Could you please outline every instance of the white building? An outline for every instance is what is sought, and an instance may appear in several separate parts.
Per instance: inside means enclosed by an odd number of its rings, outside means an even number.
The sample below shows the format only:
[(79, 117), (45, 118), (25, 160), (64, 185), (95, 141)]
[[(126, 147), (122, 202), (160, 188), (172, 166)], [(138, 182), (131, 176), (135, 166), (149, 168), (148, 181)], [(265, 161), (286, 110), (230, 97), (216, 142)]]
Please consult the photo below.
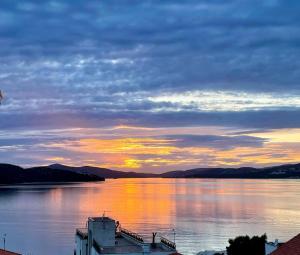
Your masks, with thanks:
[(88, 218), (87, 227), (83, 229), (77, 229), (75, 238), (76, 244), (75, 255), (118, 255), (122, 254), (139, 255), (171, 255), (177, 254), (175, 243), (161, 237), (158, 243), (156, 242), (154, 234), (151, 243), (145, 242), (141, 236), (128, 230), (121, 228), (118, 222), (108, 217), (95, 217), (93, 218)]

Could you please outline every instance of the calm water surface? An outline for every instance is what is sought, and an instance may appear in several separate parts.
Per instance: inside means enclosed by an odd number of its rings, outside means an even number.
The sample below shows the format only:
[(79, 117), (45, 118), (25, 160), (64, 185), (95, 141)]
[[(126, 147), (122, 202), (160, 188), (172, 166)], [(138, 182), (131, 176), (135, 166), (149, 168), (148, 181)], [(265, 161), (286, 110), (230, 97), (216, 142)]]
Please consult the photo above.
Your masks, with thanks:
[(75, 228), (84, 226), (88, 216), (101, 216), (105, 210), (108, 215), (121, 221), (122, 226), (145, 235), (150, 235), (155, 230), (173, 240), (172, 229), (176, 228), (176, 241), (179, 251), (188, 255), (207, 249), (221, 249), (225, 247), (228, 239), (243, 234), (253, 235), (267, 233), (269, 239), (279, 238), (283, 242), (300, 232), (300, 180), (210, 180), (202, 179), (198, 180), (150, 179), (121, 179), (117, 180), (108, 180), (104, 183), (73, 184), (68, 185), (26, 186), (14, 186), (0, 187), (0, 237), (6, 232), (7, 236), (7, 248), (27, 254), (38, 255), (73, 255)]

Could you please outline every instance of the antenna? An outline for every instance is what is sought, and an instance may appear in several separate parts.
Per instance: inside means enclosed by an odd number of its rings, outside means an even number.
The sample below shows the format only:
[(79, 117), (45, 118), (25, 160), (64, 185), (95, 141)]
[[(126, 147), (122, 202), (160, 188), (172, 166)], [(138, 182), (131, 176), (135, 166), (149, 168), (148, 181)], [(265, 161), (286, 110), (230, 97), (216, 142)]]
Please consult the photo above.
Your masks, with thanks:
[(104, 223), (105, 213), (108, 212), (110, 211), (103, 211), (102, 218), (103, 229), (105, 229), (105, 221)]
[(104, 218), (106, 213), (108, 212), (112, 212), (110, 211), (104, 210), (102, 216), (102, 218)]
[(176, 244), (176, 232), (175, 228), (171, 231), (173, 231), (174, 239), (174, 244)]

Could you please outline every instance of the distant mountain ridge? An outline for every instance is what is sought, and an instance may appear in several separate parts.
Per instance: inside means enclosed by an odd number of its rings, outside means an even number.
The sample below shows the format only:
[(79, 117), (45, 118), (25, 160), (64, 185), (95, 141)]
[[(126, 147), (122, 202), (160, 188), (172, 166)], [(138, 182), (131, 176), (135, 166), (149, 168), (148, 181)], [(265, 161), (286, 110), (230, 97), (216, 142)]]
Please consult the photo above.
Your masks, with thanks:
[(84, 174), (91, 174), (104, 177), (105, 178), (258, 178), (269, 178), (273, 179), (284, 178), (300, 178), (300, 164), (289, 164), (277, 166), (262, 168), (245, 167), (237, 168), (197, 168), (188, 170), (178, 171), (172, 171), (160, 174), (141, 173), (131, 172), (126, 172), (108, 169), (89, 166), (77, 167), (73, 167), (57, 164), (48, 166), (53, 169), (60, 169), (74, 172)]
[(269, 179), (300, 178), (300, 164), (290, 164), (261, 168), (246, 167), (236, 168), (198, 168), (180, 171), (172, 171), (160, 174), (130, 172), (126, 172), (97, 167), (87, 166), (77, 167), (73, 167), (59, 164), (55, 164), (48, 166), (37, 167), (25, 169), (18, 166), (6, 164), (0, 164), (0, 184), (11, 183), (38, 182), (60, 182), (95, 181), (100, 181), (106, 178), (110, 179), (115, 178), (215, 178), (264, 179)]
[(241, 178), (268, 179), (291, 178), (300, 178), (300, 164), (287, 164), (285, 165), (275, 166), (263, 168), (244, 167), (238, 168), (199, 168), (182, 171), (174, 171), (168, 172), (161, 174), (161, 177), (168, 178)]
[(102, 181), (106, 180), (102, 177), (90, 174), (84, 174), (76, 173), (71, 171), (59, 170), (60, 169), (55, 170), (48, 167), (36, 167), (25, 169), (21, 168), (21, 167), (9, 164), (0, 164), (0, 184), (8, 184), (31, 183), (40, 183), (51, 182), (55, 183), (62, 182), (81, 182)]
[(72, 167), (64, 165), (58, 164), (54, 164), (49, 166), (48, 167), (52, 169), (57, 169), (70, 171), (82, 174), (92, 174), (98, 176), (100, 176), (106, 178), (145, 178), (158, 177), (158, 175), (156, 174), (144, 173), (130, 172), (126, 172), (108, 169), (107, 168), (103, 168), (88, 166), (76, 167)]

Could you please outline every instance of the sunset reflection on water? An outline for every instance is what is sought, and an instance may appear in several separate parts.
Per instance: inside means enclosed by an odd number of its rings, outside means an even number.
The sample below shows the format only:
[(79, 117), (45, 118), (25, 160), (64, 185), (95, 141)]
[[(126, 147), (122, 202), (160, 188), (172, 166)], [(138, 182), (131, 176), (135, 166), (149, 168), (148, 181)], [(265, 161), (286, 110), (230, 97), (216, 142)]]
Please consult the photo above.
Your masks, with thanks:
[[(117, 180), (108, 180), (102, 183), (38, 186), (13, 186), (0, 189), (0, 231), (8, 234), (8, 247), (14, 250), (28, 253), (37, 254), (42, 250), (44, 255), (57, 254), (66, 255), (72, 253), (74, 242), (74, 232), (76, 227), (83, 227), (88, 217), (93, 216), (99, 216), (105, 214), (119, 220), (124, 227), (148, 236), (155, 230), (173, 240), (174, 236), (172, 230), (176, 228), (176, 240), (179, 250), (184, 254), (195, 254), (201, 250), (225, 247), (228, 239), (241, 234), (260, 234), (267, 233), (270, 239), (278, 238), (283, 241), (288, 239), (299, 232), (300, 226), (300, 180), (208, 180), (160, 179), (121, 179)], [(17, 242), (10, 241), (13, 237)]]

